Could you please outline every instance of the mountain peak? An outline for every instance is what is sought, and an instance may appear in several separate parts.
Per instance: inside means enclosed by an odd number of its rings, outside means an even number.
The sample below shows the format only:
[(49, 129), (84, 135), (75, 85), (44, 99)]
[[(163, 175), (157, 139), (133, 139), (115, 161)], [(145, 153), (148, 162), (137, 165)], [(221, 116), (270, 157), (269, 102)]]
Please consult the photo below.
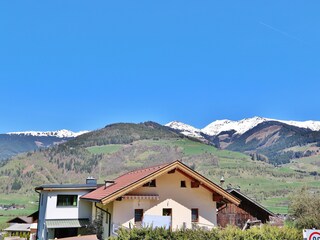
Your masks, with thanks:
[(191, 137), (202, 138), (201, 133), (200, 135), (201, 130), (194, 127), (190, 125), (177, 121), (173, 121), (168, 123), (164, 125), (166, 126), (180, 131), (181, 131), (181, 133), (187, 136)]
[(251, 118), (246, 118), (238, 121), (234, 121), (226, 119), (222, 120), (217, 120), (213, 122), (201, 130), (204, 133), (208, 135), (213, 136), (219, 134), (220, 132), (234, 130), (239, 134), (242, 134), (261, 123), (265, 121), (268, 121), (269, 119), (261, 117), (256, 116)]

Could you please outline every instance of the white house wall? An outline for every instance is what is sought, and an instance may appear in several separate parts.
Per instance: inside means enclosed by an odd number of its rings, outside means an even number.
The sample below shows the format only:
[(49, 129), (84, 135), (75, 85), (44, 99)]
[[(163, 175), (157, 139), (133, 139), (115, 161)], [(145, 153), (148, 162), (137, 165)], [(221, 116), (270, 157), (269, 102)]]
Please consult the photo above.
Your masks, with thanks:
[[(47, 195), (47, 210), (46, 219), (72, 219), (87, 218), (91, 219), (91, 203), (87, 201), (80, 200), (80, 196), (81, 196), (87, 193), (89, 191), (61, 191), (59, 192), (55, 191), (53, 192), (48, 192)], [(78, 195), (78, 203), (76, 207), (72, 206), (57, 206), (57, 195)]]
[[(155, 215), (162, 216), (163, 208), (172, 208), (172, 228), (175, 229), (181, 228), (185, 225), (188, 229), (192, 227), (191, 218), (191, 208), (197, 208), (199, 213), (199, 219), (198, 223), (210, 227), (215, 226), (217, 222), (216, 215), (216, 203), (212, 199), (212, 193), (206, 189), (200, 186), (199, 188), (191, 188), (191, 180), (182, 174), (176, 171), (175, 173), (169, 174), (165, 174), (156, 179), (156, 187), (141, 187), (129, 193), (130, 194), (159, 194), (159, 200), (130, 200), (124, 199), (121, 201), (114, 201), (113, 218), (114, 223), (121, 224), (126, 227), (130, 227), (130, 224), (134, 225), (134, 209), (144, 209), (144, 215)], [(180, 181), (186, 181), (186, 188), (180, 188)]]
[[(89, 218), (91, 221), (91, 215), (92, 203), (84, 200), (80, 200), (80, 196), (81, 196), (89, 192), (87, 191), (81, 191), (77, 190), (71, 191), (66, 191), (60, 190), (62, 191), (41, 191), (40, 204), (39, 218), (38, 227), (38, 239), (44, 240), (52, 238), (54, 233), (53, 229), (47, 229), (46, 226), (45, 221), (51, 219), (70, 219)], [(77, 207), (69, 206), (57, 207), (57, 195), (78, 195)]]

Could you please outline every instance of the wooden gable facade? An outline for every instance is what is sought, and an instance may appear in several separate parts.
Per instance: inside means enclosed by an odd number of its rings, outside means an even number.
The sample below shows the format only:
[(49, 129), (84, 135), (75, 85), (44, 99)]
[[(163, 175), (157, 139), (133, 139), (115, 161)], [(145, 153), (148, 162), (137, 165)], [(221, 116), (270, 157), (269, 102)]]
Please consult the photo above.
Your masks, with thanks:
[(242, 229), (248, 220), (253, 221), (260, 220), (262, 224), (270, 221), (270, 216), (273, 216), (274, 214), (262, 206), (239, 191), (234, 189), (229, 189), (228, 192), (237, 198), (241, 200), (240, 205), (236, 205), (231, 203), (228, 203), (218, 206), (217, 213), (217, 222), (219, 226), (224, 227), (228, 225), (238, 226)]

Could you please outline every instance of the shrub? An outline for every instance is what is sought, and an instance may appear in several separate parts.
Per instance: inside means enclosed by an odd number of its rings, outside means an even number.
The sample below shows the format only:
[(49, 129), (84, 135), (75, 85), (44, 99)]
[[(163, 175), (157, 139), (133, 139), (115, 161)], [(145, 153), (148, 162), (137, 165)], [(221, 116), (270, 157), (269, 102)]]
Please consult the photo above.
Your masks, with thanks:
[(295, 228), (285, 227), (281, 228), (273, 226), (265, 225), (260, 228), (256, 227), (245, 231), (235, 227), (228, 227), (224, 229), (220, 229), (216, 228), (209, 231), (208, 230), (198, 229), (190, 230), (192, 229), (174, 231), (174, 232), (161, 228), (152, 229), (150, 228), (135, 229), (131, 230), (124, 229), (120, 229), (118, 233), (118, 237), (114, 237), (110, 239), (117, 240), (190, 240), (188, 239), (197, 240), (296, 240), (302, 238), (302, 231)]

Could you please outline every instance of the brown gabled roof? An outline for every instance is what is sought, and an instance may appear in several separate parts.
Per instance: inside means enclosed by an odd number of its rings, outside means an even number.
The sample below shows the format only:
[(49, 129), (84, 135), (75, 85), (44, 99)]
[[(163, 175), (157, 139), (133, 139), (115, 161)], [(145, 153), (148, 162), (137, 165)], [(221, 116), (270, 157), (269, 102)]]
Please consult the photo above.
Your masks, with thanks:
[(238, 198), (242, 200), (243, 199), (245, 199), (252, 204), (256, 206), (256, 207), (261, 209), (261, 211), (264, 211), (267, 215), (274, 216), (274, 213), (269, 210), (257, 202), (247, 196), (238, 190), (234, 189), (227, 189), (227, 191)]
[(179, 161), (174, 162), (165, 164), (130, 172), (119, 177), (115, 179), (113, 184), (107, 187), (103, 186), (81, 197), (83, 199), (100, 202), (106, 204), (126, 194), (148, 182), (172, 170), (178, 169), (179, 171), (200, 182), (200, 185), (206, 188), (211, 190), (220, 195), (227, 200), (239, 206), (240, 200), (230, 194), (216, 184), (212, 182), (200, 174), (190, 168)]
[(7, 221), (7, 223), (22, 223), (20, 224), (24, 223), (28, 224), (32, 223), (33, 218), (28, 216), (18, 216), (20, 217), (16, 217)]
[(143, 169), (130, 172), (118, 177), (114, 180), (114, 184), (111, 185), (107, 187), (103, 186), (81, 197), (83, 199), (87, 199), (96, 201), (100, 201), (104, 198), (128, 186), (133, 184), (138, 181), (145, 178), (151, 174), (156, 172), (169, 164), (162, 164), (164, 165), (160, 165), (153, 167)]

